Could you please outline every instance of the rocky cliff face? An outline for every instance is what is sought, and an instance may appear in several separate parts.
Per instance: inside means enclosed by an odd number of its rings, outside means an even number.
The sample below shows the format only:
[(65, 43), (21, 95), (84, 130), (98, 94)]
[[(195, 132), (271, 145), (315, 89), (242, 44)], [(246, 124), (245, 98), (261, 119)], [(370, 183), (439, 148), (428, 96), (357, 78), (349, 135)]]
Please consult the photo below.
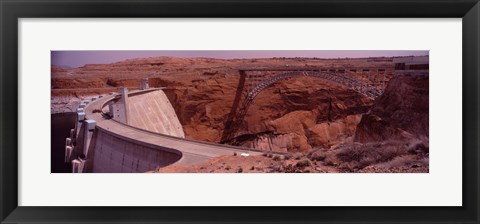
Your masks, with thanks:
[(314, 148), (328, 148), (334, 145), (339, 144), (349, 139), (354, 134), (356, 126), (360, 120), (361, 115), (348, 115), (347, 117), (331, 122), (325, 122), (315, 123), (315, 121), (307, 118), (306, 120), (300, 117), (300, 119), (295, 118), (291, 119), (293, 114), (293, 116), (298, 115), (302, 116), (302, 113), (312, 113), (305, 111), (295, 111), (285, 116), (273, 121), (268, 122), (270, 131), (265, 133), (252, 134), (251, 138), (244, 141), (242, 146), (260, 149), (268, 151), (293, 152), (307, 152)]
[[(250, 107), (244, 121), (236, 134), (237, 145), (275, 151), (307, 151), (314, 147), (329, 147), (340, 142), (353, 135), (356, 126), (360, 119), (361, 115), (367, 111), (371, 105), (372, 101), (351, 90), (322, 80), (318, 80), (306, 77), (299, 77), (279, 82), (261, 92)], [(215, 142), (219, 142), (225, 127), (225, 123), (230, 112), (238, 81), (237, 76), (210, 79), (196, 82), (191, 88), (170, 91), (170, 95), (187, 137), (194, 139)]]
[[(243, 157), (239, 156), (219, 157), (197, 166), (191, 166), (185, 167), (173, 166), (158, 170), (157, 172), (334, 172), (374, 173), (429, 173), (428, 123), (429, 107), (428, 75), (401, 75), (391, 79), (383, 95), (377, 99), (369, 112), (363, 115), (353, 109), (360, 98), (356, 96), (357, 100), (349, 101), (347, 95), (328, 104), (333, 106), (290, 111), (283, 115), (269, 112), (274, 119), (263, 120), (253, 117), (247, 118), (242, 131), (243, 145), (268, 151), (297, 152), (303, 153), (287, 153), (283, 156), (274, 156), (266, 152), (263, 157)], [(329, 114), (336, 118), (330, 121), (329, 116), (321, 115), (322, 108), (332, 108), (336, 106), (336, 110), (327, 109), (336, 113)], [(290, 88), (279, 92), (301, 92), (301, 89)], [(296, 105), (306, 106), (306, 101), (299, 100), (304, 98), (299, 97)], [(312, 96), (321, 98), (330, 97), (330, 95), (312, 94)], [(275, 94), (265, 93), (270, 99), (275, 99)], [(262, 113), (269, 110), (257, 105)], [(313, 101), (315, 105), (323, 105), (321, 101)], [(357, 142), (351, 141), (353, 134)], [(341, 91), (331, 87), (331, 91)], [(336, 92), (336, 96), (341, 96), (340, 92)], [(276, 105), (272, 100), (269, 105)], [(289, 101), (279, 101), (284, 104)], [(277, 110), (283, 107), (277, 106)], [(264, 103), (269, 102), (265, 99)]]
[(429, 133), (429, 80), (428, 75), (399, 75), (392, 78), (388, 84), (383, 95), (376, 100), (371, 110), (363, 116), (357, 128), (355, 136), (355, 141), (362, 142), (378, 142), (387, 140), (416, 138), (419, 139), (428, 139)]

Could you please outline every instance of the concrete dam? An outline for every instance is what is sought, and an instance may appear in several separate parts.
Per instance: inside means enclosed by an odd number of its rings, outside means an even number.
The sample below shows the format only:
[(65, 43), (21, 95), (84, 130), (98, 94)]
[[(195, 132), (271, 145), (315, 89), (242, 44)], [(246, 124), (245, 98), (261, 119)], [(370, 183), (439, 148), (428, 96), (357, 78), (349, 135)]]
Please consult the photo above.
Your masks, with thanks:
[(65, 163), (72, 163), (72, 173), (121, 173), (144, 172), (174, 164), (183, 164), (190, 165), (203, 163), (217, 156), (240, 154), (245, 153), (251, 155), (261, 154), (255, 150), (244, 148), (185, 139), (183, 129), (169, 100), (161, 88), (148, 88), (148, 80), (142, 80), (140, 90), (128, 92), (127, 88), (120, 88), (118, 93), (112, 93), (108, 95), (102, 95), (82, 102), (77, 111), (75, 128), (70, 131), (70, 135), (65, 142)]

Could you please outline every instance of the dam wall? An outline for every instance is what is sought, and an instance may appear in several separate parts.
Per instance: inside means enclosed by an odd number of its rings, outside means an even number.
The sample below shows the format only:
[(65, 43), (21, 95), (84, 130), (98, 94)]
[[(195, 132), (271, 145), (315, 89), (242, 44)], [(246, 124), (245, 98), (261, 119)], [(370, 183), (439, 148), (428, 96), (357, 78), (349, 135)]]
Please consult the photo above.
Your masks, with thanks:
[[(159, 144), (151, 144), (138, 140), (139, 136), (135, 135), (136, 129), (183, 138), (183, 130), (167, 97), (161, 89), (152, 89), (128, 93), (128, 90), (121, 88), (120, 95), (114, 94), (101, 100), (104, 96), (95, 97), (84, 102), (78, 110), (77, 115), (77, 126), (71, 130), (71, 135), (66, 142), (65, 162), (72, 162), (72, 172), (117, 173), (134, 173), (151, 171), (177, 162), (182, 158), (182, 153), (177, 150), (164, 147)], [(121, 125), (115, 127), (111, 125)], [(104, 119), (100, 119), (99, 115)]]
[(162, 90), (157, 90), (148, 92), (140, 93), (134, 94), (136, 93), (129, 94), (127, 103), (128, 117), (127, 124), (145, 130), (167, 135), (184, 138), (185, 137), (182, 125), (177, 117), (173, 107), (166, 95)]
[(175, 150), (153, 145), (149, 145), (131, 138), (124, 136), (117, 135), (107, 130), (105, 130), (98, 128), (93, 139), (92, 152), (91, 159), (86, 168), (86, 172), (103, 173), (130, 173), (145, 172), (153, 170), (159, 167), (163, 167), (171, 164), (179, 160), (182, 156), (180, 152)]

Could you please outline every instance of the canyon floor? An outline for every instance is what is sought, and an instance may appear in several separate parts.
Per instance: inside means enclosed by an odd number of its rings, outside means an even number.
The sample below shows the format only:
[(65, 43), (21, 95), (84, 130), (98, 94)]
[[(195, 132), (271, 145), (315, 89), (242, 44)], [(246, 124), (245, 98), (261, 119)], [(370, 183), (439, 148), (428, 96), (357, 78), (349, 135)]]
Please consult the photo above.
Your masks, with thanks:
[[(204, 164), (192, 166), (167, 166), (151, 172), (197, 172), (206, 173), (215, 172), (230, 173), (271, 172), (275, 173), (388, 172), (429, 172), (428, 121), (428, 75), (397, 75), (388, 72), (384, 78), (384, 94), (373, 100), (347, 88), (323, 80), (306, 77), (296, 77), (280, 81), (260, 93), (250, 107), (234, 136), (235, 145), (263, 150), (264, 154), (260, 156), (247, 156), (237, 155), (218, 157)], [(109, 64), (91, 64), (76, 68), (52, 67), (51, 113), (75, 111), (80, 101), (95, 95), (116, 92), (118, 87), (137, 89), (141, 78), (149, 78), (150, 87), (163, 87), (182, 125), (186, 138), (197, 140), (220, 143), (227, 119), (231, 111), (239, 81), (239, 69), (247, 67), (261, 67), (265, 68), (285, 66), (298, 67), (393, 67), (392, 63), (384, 60), (360, 59), (273, 58), (268, 59), (230, 59), (157, 57), (127, 60)], [(377, 77), (362, 75), (356, 79), (368, 82)]]

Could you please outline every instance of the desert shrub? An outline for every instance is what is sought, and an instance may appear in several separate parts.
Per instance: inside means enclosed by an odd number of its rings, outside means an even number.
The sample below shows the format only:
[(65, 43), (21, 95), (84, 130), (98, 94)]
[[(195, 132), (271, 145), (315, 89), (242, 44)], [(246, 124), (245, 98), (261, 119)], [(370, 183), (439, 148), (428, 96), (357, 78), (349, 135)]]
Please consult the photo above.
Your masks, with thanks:
[(335, 164), (332, 159), (331, 157), (326, 157), (324, 161), (324, 164), (328, 166), (334, 166)]
[(411, 155), (407, 155), (403, 156), (400, 156), (393, 159), (393, 160), (382, 163), (376, 164), (375, 166), (380, 168), (384, 168), (388, 169), (394, 167), (398, 167), (403, 166), (410, 163), (411, 161), (415, 160), (415, 156)]
[(230, 166), (226, 166), (225, 168), (226, 170), (230, 170), (232, 168)]
[(365, 172), (372, 173), (370, 172), (383, 173), (419, 173), (417, 172), (424, 173), (429, 172), (429, 166), (428, 157), (424, 157), (423, 155), (416, 155), (409, 154), (397, 157), (390, 161), (383, 163), (375, 164), (364, 168), (357, 172)]
[(428, 143), (425, 142), (420, 140), (414, 140), (408, 144), (408, 152), (413, 154), (424, 153), (422, 154), (429, 153), (429, 148)]
[(354, 172), (358, 169), (359, 165), (360, 167), (359, 162), (355, 161), (351, 161), (353, 162), (348, 162), (340, 164), (340, 165), (337, 167), (341, 170), (345, 172)]
[(302, 158), (302, 154), (300, 153), (296, 153), (293, 158), (296, 160), (300, 160)]
[(234, 151), (233, 156), (237, 156), (237, 153), (235, 152)]
[(289, 164), (284, 167), (283, 168), (283, 172), (288, 173), (294, 173), (298, 170), (291, 164)]
[(281, 172), (290, 173), (294, 173), (311, 172), (309, 171), (304, 169), (312, 164), (310, 162), (309, 160), (301, 160), (294, 165), (292, 164), (288, 164), (281, 167), (279, 171)]
[(278, 155), (275, 155), (272, 159), (275, 161), (280, 161), (281, 159), (282, 158)]
[(403, 143), (395, 142), (390, 142), (382, 144), (378, 143), (361, 144), (357, 143), (346, 145), (341, 146), (339, 150), (337, 151), (336, 156), (340, 162), (350, 164), (342, 164), (341, 168), (342, 167), (347, 170), (357, 169), (361, 169), (372, 164), (381, 163), (393, 160), (395, 158), (403, 155), (408, 154), (408, 149)]
[(264, 170), (264, 168), (262, 167), (253, 167), (258, 171), (263, 172)]
[(375, 165), (377, 167), (388, 169), (398, 167), (408, 167), (412, 168), (421, 167), (429, 167), (428, 158), (422, 158), (418, 156), (414, 155), (404, 155), (394, 158), (393, 160)]
[(325, 156), (324, 163), (325, 165), (330, 166), (334, 166), (338, 164), (338, 160), (335, 154), (333, 153), (327, 153)]
[(283, 168), (282, 170), (283, 167), (280, 165), (271, 165), (268, 167), (271, 171), (272, 172), (283, 172)]
[(284, 160), (288, 160), (292, 158), (293, 157), (289, 154), (286, 154), (283, 156)]
[(249, 169), (251, 170), (255, 170), (255, 166), (253, 166)]
[(295, 166), (299, 168), (304, 168), (310, 166), (311, 164), (309, 160), (302, 160), (298, 162), (297, 162)]
[(324, 161), (326, 157), (326, 155), (324, 151), (318, 150), (316, 150), (312, 152), (307, 155), (308, 158), (313, 161)]
[(239, 167), (237, 171), (237, 173), (242, 173), (243, 172), (243, 168), (241, 167)]

